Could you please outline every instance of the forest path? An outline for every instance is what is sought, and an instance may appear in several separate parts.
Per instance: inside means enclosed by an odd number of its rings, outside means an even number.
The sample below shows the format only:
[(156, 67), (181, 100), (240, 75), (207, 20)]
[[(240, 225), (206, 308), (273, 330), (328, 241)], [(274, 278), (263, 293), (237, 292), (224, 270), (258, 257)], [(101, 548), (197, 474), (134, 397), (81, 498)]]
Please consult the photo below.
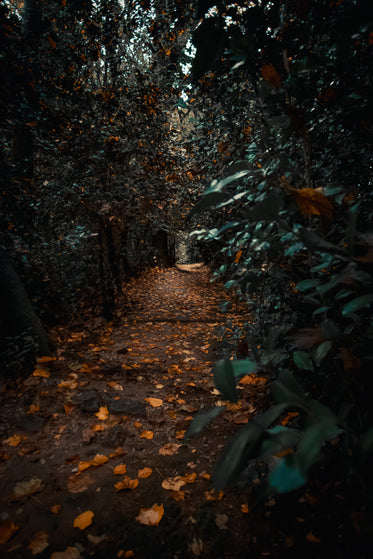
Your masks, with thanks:
[[(89, 557), (182, 558), (196, 557), (237, 558), (241, 549), (254, 541), (248, 529), (248, 495), (231, 491), (224, 494), (212, 492), (210, 478), (214, 461), (232, 430), (249, 419), (267, 396), (263, 381), (244, 385), (241, 390), (244, 398), (210, 426), (203, 435), (187, 441), (183, 437), (196, 411), (218, 404), (220, 396), (213, 383), (211, 371), (223, 325), (226, 348), (235, 343), (236, 331), (248, 317), (237, 301), (230, 301), (229, 293), (216, 283), (211, 284), (209, 269), (194, 266), (181, 269), (151, 270), (126, 287), (127, 304), (114, 324), (99, 321), (74, 328), (56, 327), (53, 333), (58, 347), (56, 359), (41, 358), (35, 371), (12, 391), (3, 390), (4, 402), (0, 411), (2, 444), (0, 493), (2, 508), (0, 527), (1, 557), (73, 559)], [(220, 302), (232, 304), (229, 313), (220, 312)]]

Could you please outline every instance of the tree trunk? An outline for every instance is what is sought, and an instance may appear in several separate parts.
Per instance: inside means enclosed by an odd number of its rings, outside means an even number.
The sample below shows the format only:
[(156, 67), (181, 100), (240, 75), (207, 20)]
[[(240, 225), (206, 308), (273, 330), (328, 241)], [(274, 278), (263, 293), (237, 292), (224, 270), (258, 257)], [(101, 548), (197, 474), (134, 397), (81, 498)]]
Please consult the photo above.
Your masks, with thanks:
[[(10, 259), (4, 250), (0, 249), (0, 347), (2, 351), (2, 367), (12, 364), (5, 362), (11, 358), (22, 362), (26, 359), (31, 360), (36, 355), (50, 355), (54, 348), (33, 308), (32, 304)], [(7, 351), (9, 354), (7, 360)]]

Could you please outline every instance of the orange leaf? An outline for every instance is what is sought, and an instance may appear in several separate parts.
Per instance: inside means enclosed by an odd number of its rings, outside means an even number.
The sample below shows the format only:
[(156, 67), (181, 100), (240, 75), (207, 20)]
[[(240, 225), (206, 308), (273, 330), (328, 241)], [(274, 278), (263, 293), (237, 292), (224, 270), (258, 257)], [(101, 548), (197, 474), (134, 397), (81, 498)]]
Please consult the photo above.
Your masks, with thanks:
[(176, 437), (178, 439), (183, 439), (185, 435), (186, 431), (187, 430), (181, 430), (183, 431), (178, 431)]
[(181, 490), (177, 491), (172, 491), (171, 496), (175, 501), (183, 501), (185, 496), (185, 492)]
[(107, 456), (103, 455), (97, 454), (91, 462), (90, 460), (90, 464), (96, 466), (105, 464), (108, 460), (109, 460)]
[(209, 491), (206, 491), (205, 493), (205, 497), (207, 501), (221, 501), (224, 496), (224, 492), (222, 491), (217, 491), (213, 489)]
[(133, 550), (127, 550), (124, 554), (124, 558), (127, 559), (133, 557), (134, 557), (134, 553)]
[(8, 519), (3, 522), (0, 526), (0, 544), (4, 544), (7, 543), (14, 534), (19, 528), (18, 526), (13, 523), (14, 522)]
[(330, 221), (332, 221), (333, 206), (327, 197), (321, 192), (315, 189), (311, 188), (296, 189), (288, 188), (288, 190), (296, 201), (301, 212), (304, 216), (315, 215), (321, 215), (325, 217)]
[(314, 543), (320, 543), (320, 539), (315, 536), (311, 530), (306, 536), (306, 540), (309, 542)]
[(126, 465), (125, 464), (122, 464), (118, 465), (114, 468), (113, 473), (116, 475), (120, 474), (125, 474), (127, 471)]
[(174, 455), (178, 453), (178, 449), (182, 446), (179, 444), (172, 443), (168, 443), (159, 449), (159, 454), (164, 455)]
[(46, 356), (40, 356), (42, 357), (38, 357), (37, 360), (38, 363), (44, 363), (56, 360), (57, 359), (56, 357)]
[(81, 472), (87, 469), (91, 466), (91, 463), (87, 461), (81, 461), (83, 462), (79, 462), (78, 469), (79, 472)]
[(197, 474), (196, 473), (192, 473), (190, 474), (186, 474), (182, 479), (187, 483), (192, 484), (194, 483), (196, 478), (197, 478)]
[(74, 527), (81, 529), (79, 530), (83, 530), (92, 524), (94, 513), (90, 510), (88, 510), (77, 516), (74, 520)]
[(138, 522), (144, 525), (150, 526), (154, 526), (158, 525), (164, 514), (164, 509), (163, 505), (158, 506), (158, 504), (154, 504), (152, 508), (146, 509), (140, 509), (139, 514), (136, 518)]
[(268, 82), (272, 85), (277, 88), (281, 87), (282, 81), (280, 76), (275, 68), (272, 63), (267, 63), (269, 64), (263, 64), (261, 70), (262, 75), (264, 80)]
[(135, 489), (139, 484), (139, 480), (137, 479), (131, 479), (130, 477), (126, 476), (125, 476), (122, 481), (118, 482), (119, 483), (114, 484), (114, 486), (118, 492), (119, 491), (125, 489)]
[(40, 369), (38, 368), (34, 370), (32, 374), (33, 374), (33, 376), (48, 378), (50, 377), (50, 372), (43, 369)]
[(159, 407), (163, 405), (163, 400), (158, 398), (148, 397), (149, 398), (145, 398), (145, 401), (151, 405), (153, 407)]
[(104, 431), (104, 426), (101, 424), (96, 424), (92, 426), (92, 431), (95, 432)]
[(57, 514), (61, 511), (62, 505), (60, 504), (56, 504), (52, 506), (51, 509), (50, 509), (53, 514)]
[(284, 419), (282, 419), (281, 424), (281, 425), (286, 426), (292, 418), (299, 416), (299, 412), (288, 412), (288, 413)]
[(9, 446), (11, 446), (15, 447), (19, 445), (21, 441), (27, 438), (19, 434), (16, 434), (11, 437), (7, 439)]
[[(66, 388), (72, 390), (76, 389), (78, 387), (78, 383), (76, 381), (72, 380), (63, 380), (58, 385), (59, 388)], [(48, 375), (49, 377), (49, 374)]]
[(107, 406), (102, 406), (101, 408), (100, 406), (99, 412), (96, 412), (95, 415), (101, 420), (105, 420), (108, 418), (109, 414), (109, 412)]
[(148, 430), (141, 432), (141, 437), (144, 438), (149, 439), (147, 440), (153, 439), (154, 435), (155, 434), (151, 431), (146, 431)]
[(69, 415), (74, 408), (74, 407), (71, 403), (68, 403), (64, 404), (64, 410), (66, 415)]
[(242, 256), (243, 251), (241, 250), (239, 250), (236, 255), (234, 262), (237, 264), (238, 264)]
[(147, 478), (151, 475), (153, 470), (149, 467), (145, 467), (145, 468), (139, 470), (138, 473), (138, 478), (143, 479)]
[(243, 503), (242, 505), (241, 503), (241, 512), (245, 514), (248, 514), (249, 512), (249, 507), (247, 503)]

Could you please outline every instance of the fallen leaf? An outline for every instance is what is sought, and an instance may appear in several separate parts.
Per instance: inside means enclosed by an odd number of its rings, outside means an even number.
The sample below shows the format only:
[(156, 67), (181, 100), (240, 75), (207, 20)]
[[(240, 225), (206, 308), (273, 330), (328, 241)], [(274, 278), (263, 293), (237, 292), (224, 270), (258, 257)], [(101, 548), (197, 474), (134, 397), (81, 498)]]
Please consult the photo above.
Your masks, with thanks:
[(189, 550), (191, 551), (193, 555), (198, 556), (202, 553), (203, 549), (203, 543), (201, 539), (193, 538), (192, 542), (189, 544), (188, 545)]
[(158, 525), (164, 514), (164, 509), (163, 505), (158, 506), (158, 504), (154, 504), (152, 508), (146, 509), (140, 509), (139, 514), (136, 518), (138, 522), (144, 525), (150, 526), (154, 526)]
[(145, 468), (139, 470), (138, 473), (138, 478), (143, 479), (147, 478), (151, 475), (153, 470), (149, 467), (145, 467)]
[(218, 528), (222, 530), (226, 530), (227, 529), (227, 525), (229, 518), (226, 514), (217, 514), (215, 518), (215, 523)]
[(74, 519), (74, 523), (73, 525), (81, 530), (85, 529), (92, 524), (93, 519), (94, 515), (93, 511), (89, 510), (84, 512), (79, 515)]
[(48, 537), (49, 537), (48, 533), (44, 532), (45, 531), (41, 531), (34, 535), (34, 536), (30, 542), (29, 546), (28, 546), (30, 550), (31, 550), (33, 555), (35, 555), (43, 552), (49, 544), (48, 541)]
[(249, 507), (247, 503), (243, 503), (242, 505), (241, 503), (241, 512), (245, 514), (248, 514), (249, 512)]
[(118, 457), (122, 456), (126, 454), (126, 452), (122, 447), (118, 447), (113, 453), (110, 453), (109, 457), (112, 458)]
[(96, 424), (92, 426), (92, 430), (93, 432), (97, 432), (104, 431), (104, 425), (100, 424)]
[(50, 559), (80, 559), (81, 557), (79, 550), (75, 547), (68, 546), (64, 552), (53, 552)]
[(113, 472), (115, 475), (124, 474), (127, 472), (127, 469), (125, 464), (119, 464), (121, 465), (117, 465), (114, 469)]
[(168, 443), (159, 449), (159, 454), (164, 455), (174, 455), (178, 453), (178, 449), (183, 445), (180, 444), (172, 443)]
[(179, 491), (181, 487), (185, 485), (186, 481), (180, 476), (176, 476), (175, 478), (168, 478), (164, 479), (162, 483), (162, 487), (167, 490), (175, 491)]
[(185, 435), (186, 431), (187, 430), (183, 430), (181, 431), (177, 431), (176, 438), (179, 439), (183, 439)]
[(101, 420), (105, 420), (108, 418), (109, 414), (109, 412), (107, 406), (102, 406), (99, 408), (99, 412), (96, 412), (95, 415)]
[(305, 188), (299, 189), (287, 188), (296, 201), (301, 212), (304, 216), (315, 215), (323, 215), (330, 221), (332, 221), (333, 213), (333, 206), (327, 197), (321, 192), (316, 189), (310, 188)]
[(64, 410), (66, 415), (69, 415), (74, 408), (74, 407), (71, 403), (68, 403), (64, 404)]
[(40, 410), (40, 405), (35, 404), (31, 404), (27, 412), (27, 414), (31, 414), (35, 413)]
[(124, 552), (124, 558), (126, 559), (130, 559), (128, 558), (134, 557), (134, 553), (133, 550), (128, 550)]
[(153, 439), (154, 435), (155, 434), (151, 431), (143, 431), (140, 436), (143, 438), (149, 439), (147, 440)]
[(320, 543), (321, 540), (314, 535), (312, 531), (311, 531), (306, 535), (306, 539), (308, 542), (315, 543)]
[(61, 511), (62, 505), (60, 504), (56, 504), (52, 506), (51, 507), (50, 509), (53, 514), (57, 514)]
[(217, 491), (214, 489), (205, 492), (205, 497), (207, 501), (218, 501), (222, 500), (224, 496), (224, 493), (221, 489), (221, 491)]
[(163, 405), (163, 400), (158, 398), (150, 397), (146, 398), (145, 397), (145, 401), (151, 405), (153, 407), (159, 407)]
[(27, 438), (19, 434), (16, 434), (11, 437), (7, 439), (9, 446), (13, 446), (14, 447), (18, 446), (21, 441)]
[(138, 428), (139, 430), (143, 425), (143, 424), (137, 421), (135, 422), (134, 423), (134, 427)]
[(71, 380), (67, 379), (69, 380), (64, 380), (56, 386), (58, 386), (58, 388), (66, 388), (71, 390), (75, 390), (78, 386), (78, 384), (75, 380)]
[(71, 476), (68, 480), (67, 488), (69, 492), (74, 494), (81, 493), (87, 490), (90, 484), (94, 483), (94, 479), (88, 473), (81, 477)]
[(33, 376), (38, 377), (49, 378), (50, 376), (50, 372), (46, 370), (37, 368), (37, 369), (34, 370), (32, 374)]
[(189, 484), (193, 484), (194, 483), (196, 478), (197, 478), (197, 474), (195, 473), (190, 473), (192, 474), (187, 474), (182, 478), (185, 482)]
[(7, 543), (19, 528), (19, 526), (15, 525), (10, 519), (6, 520), (0, 524), (0, 544), (4, 544)]
[(40, 356), (42, 357), (38, 357), (37, 360), (38, 363), (44, 363), (54, 361), (58, 358), (50, 356)]
[(113, 485), (116, 489), (118, 491), (125, 489), (135, 489), (139, 484), (139, 480), (137, 479), (132, 479), (127, 476), (125, 476), (122, 481), (119, 482)]
[(276, 88), (282, 87), (281, 86), (282, 82), (281, 78), (279, 74), (272, 63), (267, 63), (262, 65), (261, 70), (262, 75), (264, 80), (268, 82)]
[(19, 498), (20, 497), (26, 497), (42, 491), (44, 487), (41, 480), (37, 478), (33, 478), (26, 481), (18, 482), (13, 489), (14, 495)]

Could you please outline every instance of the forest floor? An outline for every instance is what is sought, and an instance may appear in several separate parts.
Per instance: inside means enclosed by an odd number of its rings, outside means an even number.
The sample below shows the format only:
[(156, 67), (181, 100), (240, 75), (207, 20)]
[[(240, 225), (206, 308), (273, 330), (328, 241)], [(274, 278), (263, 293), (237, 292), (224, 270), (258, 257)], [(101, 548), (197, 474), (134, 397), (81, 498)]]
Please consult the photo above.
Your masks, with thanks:
[[(54, 327), (52, 334), (58, 349), (54, 358), (41, 358), (32, 374), (12, 388), (2, 386), (0, 414), (0, 507), (0, 557), (21, 559), (35, 557), (42, 559), (115, 558), (156, 559), (276, 557), (339, 557), (341, 525), (331, 517), (328, 528), (319, 512), (324, 504), (323, 495), (338, 501), (338, 489), (306, 490), (279, 504), (275, 497), (254, 501), (250, 489), (212, 490), (211, 479), (214, 461), (233, 432), (266, 406), (268, 399), (267, 380), (253, 375), (240, 385), (241, 400), (220, 416), (201, 434), (186, 440), (185, 433), (196, 412), (220, 403), (221, 398), (213, 383), (211, 369), (219, 354), (219, 341), (224, 338), (225, 352), (235, 348), (237, 331), (249, 317), (247, 311), (217, 283), (211, 283), (209, 271), (201, 266), (183, 266), (165, 270), (153, 269), (128, 285), (124, 305), (113, 323), (97, 319), (91, 323)], [(222, 313), (220, 304), (228, 302), (231, 309)], [(329, 539), (334, 547), (328, 553)]]

